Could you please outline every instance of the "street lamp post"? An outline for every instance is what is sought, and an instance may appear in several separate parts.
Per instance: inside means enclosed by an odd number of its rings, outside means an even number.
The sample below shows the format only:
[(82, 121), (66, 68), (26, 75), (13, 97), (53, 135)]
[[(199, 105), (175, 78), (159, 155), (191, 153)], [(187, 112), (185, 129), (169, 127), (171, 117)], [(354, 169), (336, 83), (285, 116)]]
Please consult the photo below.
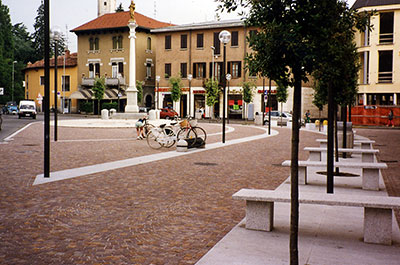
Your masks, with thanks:
[(17, 62), (18, 61), (13, 61), (12, 66), (12, 89), (11, 93), (12, 95), (12, 100), (10, 101), (14, 102), (14, 88), (15, 72), (15, 66), (14, 66)]
[(222, 143), (225, 143), (225, 122), (226, 102), (226, 55), (226, 44), (230, 42), (231, 36), (230, 32), (224, 30), (219, 33), (219, 40), (224, 44), (223, 57), (223, 75), (222, 75), (224, 80), (223, 81), (223, 117), (222, 136)]
[(193, 78), (192, 74), (188, 74), (187, 78), (189, 82), (189, 116), (191, 116), (191, 93), (192, 95), (191, 90), (191, 82)]
[(213, 82), (214, 80), (214, 73), (215, 75), (214, 65), (215, 49), (215, 47), (213, 46), (211, 46), (212, 52), (212, 78), (211, 76), (212, 80)]
[[(229, 101), (229, 98), (230, 86), (229, 86), (231, 78), (231, 74), (226, 74), (226, 79), (228, 83), (228, 90), (227, 95)], [(228, 125), (229, 123), (229, 118), (230, 108), (228, 103), (227, 110), (228, 111), (227, 115)]]
[(57, 134), (58, 136), (57, 129), (57, 124), (58, 126), (57, 117), (57, 100), (58, 94), (57, 96), (58, 90), (57, 92), (58, 78), (57, 74), (58, 70), (57, 68), (58, 64), (58, 42), (60, 39), (62, 32), (61, 34), (61, 29), (57, 27), (53, 27), (51, 31), (52, 38), (53, 38), (55, 42), (55, 46), (54, 73), (54, 141), (57, 141)]
[(157, 95), (156, 106), (157, 111), (159, 107), (159, 88), (160, 76), (156, 76), (157, 86)]
[(50, 178), (50, 113), (49, 107), (50, 105), (50, 65), (49, 61), (50, 61), (49, 55), (50, 49), (50, 38), (49, 34), (50, 30), (50, 15), (49, 0), (44, 0), (44, 58), (45, 72), (44, 77), (45, 75), (44, 100), (44, 178)]
[(268, 133), (270, 136), (271, 132), (271, 80), (269, 77), (269, 85), (268, 100), (268, 105), (269, 111), (268, 109), (269, 117), (269, 122)]

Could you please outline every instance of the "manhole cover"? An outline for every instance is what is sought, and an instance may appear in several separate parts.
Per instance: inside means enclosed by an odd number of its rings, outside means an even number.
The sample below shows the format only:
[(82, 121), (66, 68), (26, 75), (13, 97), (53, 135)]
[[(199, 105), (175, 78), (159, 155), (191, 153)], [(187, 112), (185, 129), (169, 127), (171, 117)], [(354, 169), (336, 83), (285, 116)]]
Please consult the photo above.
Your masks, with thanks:
[(217, 163), (203, 162), (196, 162), (193, 164), (203, 166), (217, 166), (218, 164)]
[[(341, 177), (359, 177), (359, 175), (345, 172), (340, 172), (338, 173), (334, 172), (334, 176)], [(327, 175), (327, 172), (325, 171), (320, 171), (315, 173), (322, 175)]]

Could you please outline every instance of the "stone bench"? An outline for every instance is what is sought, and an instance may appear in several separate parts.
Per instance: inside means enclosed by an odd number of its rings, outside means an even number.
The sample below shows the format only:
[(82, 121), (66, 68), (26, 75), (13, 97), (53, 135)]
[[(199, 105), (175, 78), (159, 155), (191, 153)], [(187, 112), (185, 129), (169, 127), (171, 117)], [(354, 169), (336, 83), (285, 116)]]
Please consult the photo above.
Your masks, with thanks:
[[(339, 153), (354, 153), (361, 154), (362, 156), (362, 162), (375, 162), (375, 155), (380, 152), (378, 151), (380, 150), (372, 149), (362, 149), (342, 148), (338, 148)], [(312, 161), (321, 161), (325, 159), (326, 159), (327, 153), (327, 148), (317, 147), (305, 147), (304, 150), (309, 152), (309, 160)]]
[[(360, 207), (364, 207), (364, 242), (388, 245), (392, 244), (392, 213), (393, 209), (400, 209), (400, 197), (390, 197), (376, 196), (332, 194), (318, 193), (309, 193), (299, 192), (299, 204), (309, 204), (333, 206)], [(269, 190), (242, 189), (233, 195), (233, 200), (246, 200), (246, 229), (269, 231), (273, 230), (274, 214), (274, 202), (287, 203), (291, 202), (289, 192), (280, 192)]]
[[(353, 162), (346, 162), (340, 161), (338, 162), (334, 162), (334, 167), (345, 168), (351, 168), (362, 169), (362, 188), (366, 190), (379, 190), (379, 174), (381, 169), (386, 169), (387, 167), (386, 163), (375, 163)], [(307, 185), (307, 167), (327, 167), (327, 161), (298, 161), (298, 172), (299, 184)], [(291, 167), (291, 160), (287, 160), (282, 163), (282, 167), (283, 166)]]
[[(361, 149), (370, 149), (374, 148), (372, 146), (373, 143), (374, 145), (375, 141), (366, 139), (357, 139), (359, 140), (354, 140), (353, 143), (359, 145)], [(327, 148), (327, 139), (318, 139), (315, 141), (319, 142), (321, 148)]]

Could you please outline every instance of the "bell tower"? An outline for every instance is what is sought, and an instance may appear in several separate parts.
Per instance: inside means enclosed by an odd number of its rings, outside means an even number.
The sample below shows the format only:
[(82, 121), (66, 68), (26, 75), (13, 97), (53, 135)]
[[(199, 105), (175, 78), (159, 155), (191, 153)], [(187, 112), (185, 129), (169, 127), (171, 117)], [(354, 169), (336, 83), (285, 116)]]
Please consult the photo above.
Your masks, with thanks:
[(98, 17), (108, 13), (114, 13), (116, 9), (116, 0), (98, 0)]

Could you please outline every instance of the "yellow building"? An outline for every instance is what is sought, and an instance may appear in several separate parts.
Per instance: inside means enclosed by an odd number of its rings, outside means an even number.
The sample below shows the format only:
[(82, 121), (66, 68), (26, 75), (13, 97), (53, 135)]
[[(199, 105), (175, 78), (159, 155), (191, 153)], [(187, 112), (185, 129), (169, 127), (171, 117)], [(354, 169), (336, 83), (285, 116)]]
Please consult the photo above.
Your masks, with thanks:
[(391, 108), (394, 112), (395, 116), (400, 116), (400, 77), (400, 46), (400, 7), (400, 0), (357, 0), (352, 7), (359, 12), (368, 11), (366, 12), (376, 11), (376, 13), (371, 19), (372, 31), (357, 32), (356, 37), (356, 43), (360, 56), (361, 66), (358, 83), (358, 95), (357, 106), (352, 111), (354, 115), (352, 119), (356, 124), (375, 125), (384, 125), (387, 121), (387, 116)]
[[(77, 54), (66, 51), (64, 56), (59, 56), (57, 62), (58, 69), (57, 70), (57, 82), (58, 100), (57, 104), (59, 112), (63, 112), (68, 113), (77, 111), (77, 101), (69, 98), (71, 94), (77, 90), (78, 84), (77, 77), (78, 77)], [(39, 111), (42, 111), (42, 106), (43, 100), (39, 100), (44, 96), (44, 60), (41, 60), (34, 63), (29, 63), (25, 69), (25, 94), (27, 99), (35, 100), (37, 106)], [(52, 57), (50, 60), (50, 106), (54, 107), (54, 89), (55, 85), (54, 78), (55, 61)], [(64, 109), (61, 107), (64, 103)]]
[[(124, 110), (126, 102), (125, 90), (129, 83), (129, 58), (130, 48), (129, 30), (128, 23), (131, 17), (129, 11), (123, 12), (111, 13), (115, 10), (111, 8), (106, 10), (99, 10), (99, 17), (72, 30), (78, 36), (78, 86), (79, 90), (70, 97), (80, 101), (93, 100), (93, 94), (92, 88), (96, 77), (105, 77), (106, 83), (106, 87), (105, 100), (120, 100), (120, 111)], [(138, 106), (144, 106), (149, 108), (154, 107), (155, 61), (155, 50), (156, 44), (151, 29), (169, 26), (172, 24), (157, 21), (136, 12), (135, 19), (138, 26), (136, 29), (136, 80), (142, 82), (143, 86), (143, 98), (142, 102), (138, 102)], [(101, 6), (113, 6), (115, 1), (104, 1)]]

